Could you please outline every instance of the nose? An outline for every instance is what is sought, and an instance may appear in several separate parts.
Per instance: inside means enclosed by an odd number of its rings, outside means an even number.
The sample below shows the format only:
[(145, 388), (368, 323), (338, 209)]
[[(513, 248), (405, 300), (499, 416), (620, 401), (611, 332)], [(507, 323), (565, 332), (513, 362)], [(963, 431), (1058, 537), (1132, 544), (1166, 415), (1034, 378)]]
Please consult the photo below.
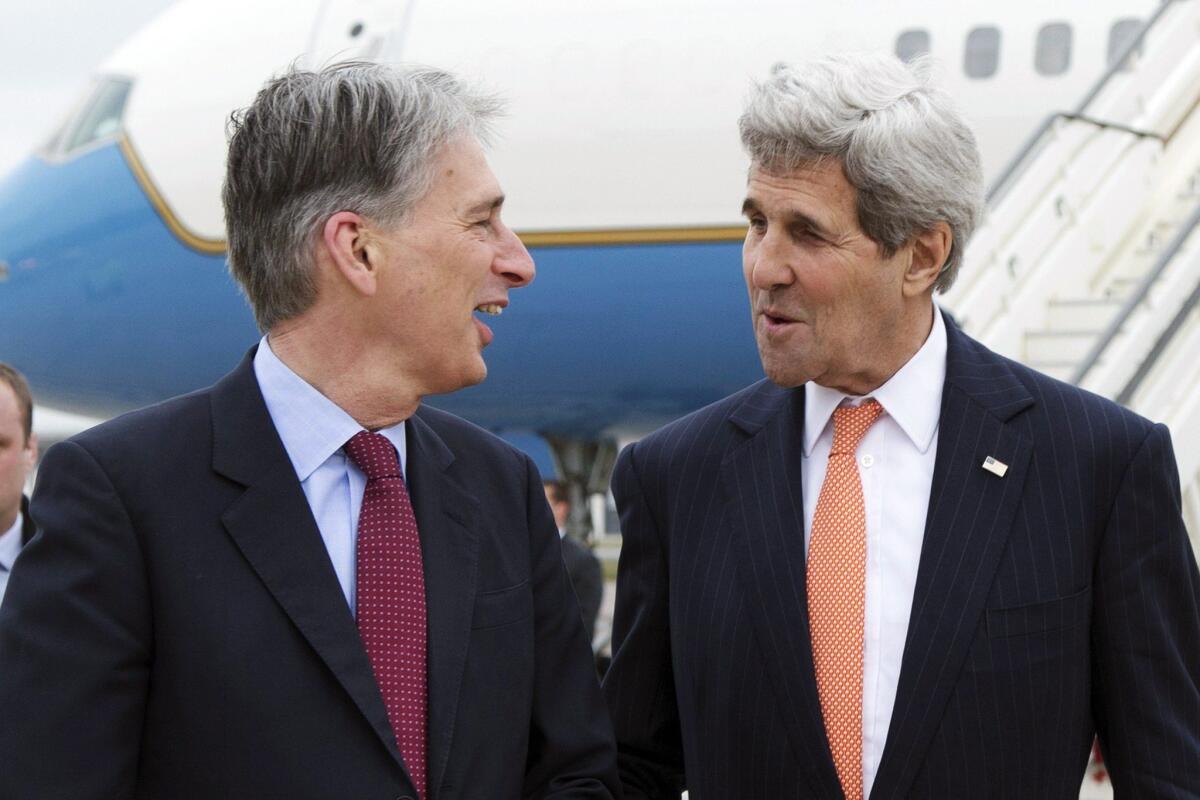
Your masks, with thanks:
[(752, 230), (744, 246), (744, 255), (747, 280), (753, 288), (769, 291), (791, 284), (795, 278), (792, 261), (792, 255), (783, 236), (770, 230), (759, 240), (753, 243), (749, 237), (753, 235)]
[(520, 288), (532, 282), (536, 273), (536, 268), (532, 259), (524, 244), (511, 229), (501, 223), (503, 228), (496, 256), (493, 262), (493, 271), (505, 280), (511, 288)]

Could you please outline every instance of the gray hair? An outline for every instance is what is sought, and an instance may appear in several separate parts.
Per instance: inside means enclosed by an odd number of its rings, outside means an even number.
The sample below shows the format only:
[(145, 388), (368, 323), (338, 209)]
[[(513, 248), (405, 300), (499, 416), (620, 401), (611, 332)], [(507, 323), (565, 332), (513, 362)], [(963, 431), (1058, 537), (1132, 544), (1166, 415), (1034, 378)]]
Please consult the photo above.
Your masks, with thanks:
[(847, 180), (856, 190), (859, 224), (868, 237), (878, 244), (884, 257), (891, 257), (916, 234), (941, 221), (948, 224), (953, 234), (953, 245), (934, 286), (944, 293), (955, 281), (967, 243), (983, 212), (983, 182), (979, 151), (974, 136), (955, 109), (948, 95), (931, 84), (929, 58), (920, 58), (908, 65), (887, 54), (849, 54), (825, 57), (801, 66), (775, 65), (768, 80), (757, 84), (738, 123), (742, 142), (755, 165), (773, 172), (787, 172), (831, 158), (840, 163)]
[(503, 110), (499, 98), (474, 90), (449, 73), (428, 67), (395, 67), (365, 62), (345, 62), (314, 71), (293, 69), (267, 83), (249, 107), (233, 113), (229, 122), (229, 149), (223, 193), (230, 271), (242, 287), (263, 330), (306, 311), (317, 298), (312, 245), (326, 219), (337, 211), (353, 211), (381, 224), (397, 224), (428, 191), (433, 181), (432, 164), (438, 149), (459, 135), (468, 134), (486, 144), (492, 122)]

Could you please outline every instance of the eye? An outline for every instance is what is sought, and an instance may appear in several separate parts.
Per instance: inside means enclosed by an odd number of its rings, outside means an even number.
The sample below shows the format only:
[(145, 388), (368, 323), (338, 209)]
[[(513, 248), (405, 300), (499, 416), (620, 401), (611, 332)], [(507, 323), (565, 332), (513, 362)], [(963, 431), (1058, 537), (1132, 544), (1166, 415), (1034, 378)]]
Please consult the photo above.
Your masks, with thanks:
[(821, 235), (812, 228), (807, 226), (800, 226), (792, 229), (791, 233), (794, 239), (800, 242), (811, 243), (823, 243), (824, 241)]
[(767, 224), (765, 218), (759, 215), (750, 215), (747, 220), (749, 228), (756, 232), (760, 233), (766, 230)]

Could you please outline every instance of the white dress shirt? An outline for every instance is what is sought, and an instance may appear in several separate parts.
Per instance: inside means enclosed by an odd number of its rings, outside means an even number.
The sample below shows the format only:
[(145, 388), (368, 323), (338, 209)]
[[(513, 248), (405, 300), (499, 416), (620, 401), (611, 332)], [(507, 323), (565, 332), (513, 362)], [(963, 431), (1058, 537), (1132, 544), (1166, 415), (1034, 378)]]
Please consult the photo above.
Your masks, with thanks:
[(848, 397), (835, 390), (810, 383), (806, 384), (802, 467), (806, 551), (810, 541), (812, 521), (833, 441), (832, 413), (840, 405), (858, 405), (870, 397), (878, 401), (885, 411), (863, 437), (856, 454), (865, 503), (867, 542), (863, 701), (863, 751), (864, 797), (869, 796), (886, 741), (895, 699), (920, 557), (933, 474), (946, 356), (946, 332), (940, 311), (935, 306), (933, 327), (921, 349), (890, 379), (867, 397)]
[[(343, 410), (296, 374), (274, 354), (264, 335), (254, 358), (254, 369), (267, 409), (300, 482), (351, 612), (355, 610), (356, 542), (358, 520), (367, 477), (342, 451), (343, 445), (363, 428)], [(394, 426), (376, 431), (390, 440), (398, 452), (401, 475), (406, 475), (406, 447), (405, 424), (401, 422)]]
[(22, 513), (18, 510), (14, 523), (7, 531), (0, 535), (0, 602), (2, 602), (6, 589), (10, 573), (22, 546), (21, 540), (23, 517)]

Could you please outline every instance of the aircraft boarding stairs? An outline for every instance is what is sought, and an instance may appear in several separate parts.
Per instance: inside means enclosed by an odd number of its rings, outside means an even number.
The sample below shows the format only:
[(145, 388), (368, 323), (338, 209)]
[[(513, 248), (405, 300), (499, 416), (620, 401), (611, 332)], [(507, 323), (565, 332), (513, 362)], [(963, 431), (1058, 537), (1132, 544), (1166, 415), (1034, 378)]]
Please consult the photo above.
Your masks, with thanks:
[(968, 249), (959, 282), (941, 301), (968, 331), (994, 349), (1042, 371), (1114, 399), (1170, 427), (1181, 474), (1185, 518), (1195, 548), (1200, 553), (1200, 201), (1200, 0), (1169, 0), (1160, 7), (1128, 49), (1073, 113), (1057, 114), (1048, 119), (989, 192), (989, 214)]

